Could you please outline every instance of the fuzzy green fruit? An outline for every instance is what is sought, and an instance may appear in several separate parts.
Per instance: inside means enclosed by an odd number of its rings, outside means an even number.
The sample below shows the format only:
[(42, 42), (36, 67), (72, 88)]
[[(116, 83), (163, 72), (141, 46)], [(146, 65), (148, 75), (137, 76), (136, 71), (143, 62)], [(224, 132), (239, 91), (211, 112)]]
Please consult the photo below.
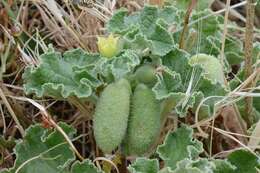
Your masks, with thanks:
[(224, 74), (222, 66), (219, 60), (213, 56), (208, 55), (204, 54), (199, 54), (192, 56), (189, 61), (190, 64), (193, 65), (202, 65), (200, 66), (204, 69), (205, 75), (206, 77), (212, 80), (221, 83), (219, 84), (224, 84), (225, 82), (224, 78)]
[(94, 133), (95, 139), (97, 144), (104, 153), (111, 153), (122, 141), (124, 137), (126, 132), (129, 113), (130, 101), (131, 90), (129, 82), (125, 79), (121, 79), (120, 81), (111, 84), (106, 87), (102, 93), (100, 98), (97, 104), (94, 116), (93, 124), (94, 128)]
[(132, 100), (132, 109), (130, 114), (127, 134), (125, 142), (126, 144), (126, 152), (131, 155), (141, 155), (148, 151), (152, 144), (154, 144), (159, 134), (161, 125), (160, 120), (160, 109), (159, 102), (156, 100), (155, 95), (152, 90), (143, 84), (139, 84), (136, 88)]
[(149, 65), (144, 65), (137, 69), (137, 71), (135, 73), (136, 79), (141, 83), (143, 83), (149, 85), (154, 85), (156, 83), (157, 79), (156, 74), (156, 70), (153, 66)]

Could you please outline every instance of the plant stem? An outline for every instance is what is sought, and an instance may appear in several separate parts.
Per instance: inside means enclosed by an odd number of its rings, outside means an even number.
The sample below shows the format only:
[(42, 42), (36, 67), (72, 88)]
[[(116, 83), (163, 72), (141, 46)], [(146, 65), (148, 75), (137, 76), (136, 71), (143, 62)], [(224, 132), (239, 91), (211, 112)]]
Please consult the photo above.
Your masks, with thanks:
[[(245, 77), (247, 78), (251, 75), (253, 71), (252, 62), (253, 41), (253, 36), (254, 36), (253, 32), (254, 28), (254, 23), (255, 7), (254, 0), (247, 0), (246, 13), (246, 24), (245, 43)], [(253, 105), (253, 101), (252, 97), (246, 97), (245, 100), (245, 110), (246, 116), (245, 114), (245, 119), (249, 127), (251, 125), (253, 121), (252, 112)], [(247, 86), (250, 88), (251, 88), (253, 84), (252, 82)]]
[(185, 15), (183, 30), (181, 34), (179, 45), (180, 50), (181, 49), (185, 49), (185, 41), (186, 35), (188, 28), (188, 27), (190, 16), (194, 7), (196, 6), (197, 0), (192, 0), (189, 5), (189, 6)]
[(224, 27), (222, 42), (221, 53), (220, 52), (221, 60), (222, 67), (224, 70), (225, 65), (224, 67), (225, 50), (225, 43), (226, 39), (227, 31), (228, 18), (230, 9), (230, 4), (231, 0), (227, 0), (226, 5), (226, 10), (225, 14)]

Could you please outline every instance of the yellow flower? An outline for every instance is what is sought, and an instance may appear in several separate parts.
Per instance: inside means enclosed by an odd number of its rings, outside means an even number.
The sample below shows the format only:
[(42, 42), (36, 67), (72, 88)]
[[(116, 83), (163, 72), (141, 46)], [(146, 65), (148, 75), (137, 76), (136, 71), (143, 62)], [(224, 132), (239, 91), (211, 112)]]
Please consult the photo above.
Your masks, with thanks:
[(98, 48), (101, 55), (105, 57), (110, 58), (117, 55), (119, 51), (119, 47), (118, 43), (119, 37), (116, 37), (112, 34), (111, 34), (107, 37), (98, 37)]

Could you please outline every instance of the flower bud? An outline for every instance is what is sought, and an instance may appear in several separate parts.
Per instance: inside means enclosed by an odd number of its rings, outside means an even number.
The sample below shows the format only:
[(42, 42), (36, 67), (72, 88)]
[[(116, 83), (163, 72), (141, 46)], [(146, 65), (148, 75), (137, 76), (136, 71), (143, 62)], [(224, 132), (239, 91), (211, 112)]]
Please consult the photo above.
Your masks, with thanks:
[(119, 37), (115, 37), (113, 34), (111, 34), (107, 37), (98, 37), (98, 48), (101, 55), (105, 57), (110, 58), (117, 55), (119, 52), (119, 46), (118, 41), (119, 43)]

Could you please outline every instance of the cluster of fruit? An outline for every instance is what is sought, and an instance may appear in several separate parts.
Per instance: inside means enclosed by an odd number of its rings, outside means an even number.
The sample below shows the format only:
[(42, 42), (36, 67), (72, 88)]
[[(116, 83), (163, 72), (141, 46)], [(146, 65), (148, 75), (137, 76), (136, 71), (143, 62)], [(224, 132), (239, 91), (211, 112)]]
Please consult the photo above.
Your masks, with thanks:
[(142, 155), (154, 144), (160, 132), (160, 128), (161, 124), (160, 119), (160, 104), (158, 100), (156, 100), (155, 95), (151, 88), (149, 87), (151, 83), (155, 83), (156, 79), (156, 72), (155, 68), (149, 65), (143, 65), (137, 69), (134, 76), (138, 83), (133, 89), (133, 93), (129, 80), (123, 78), (115, 82), (108, 85), (103, 91), (97, 104), (94, 119), (94, 133), (97, 144), (104, 153), (110, 153), (119, 146), (121, 145), (124, 153), (127, 155)]

